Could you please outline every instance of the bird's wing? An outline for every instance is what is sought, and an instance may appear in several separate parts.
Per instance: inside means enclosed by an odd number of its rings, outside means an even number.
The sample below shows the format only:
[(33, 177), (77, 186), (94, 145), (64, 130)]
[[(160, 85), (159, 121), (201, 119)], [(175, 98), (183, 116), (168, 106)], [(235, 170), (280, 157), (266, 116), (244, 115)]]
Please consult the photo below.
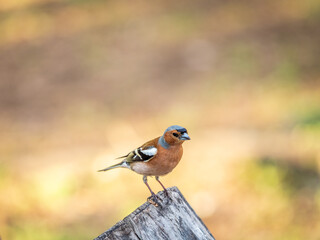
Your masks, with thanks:
[(125, 157), (125, 161), (129, 163), (137, 161), (141, 161), (146, 162), (150, 161), (157, 153), (157, 147), (158, 139), (160, 138), (157, 138), (147, 142), (140, 147), (132, 151), (126, 156)]

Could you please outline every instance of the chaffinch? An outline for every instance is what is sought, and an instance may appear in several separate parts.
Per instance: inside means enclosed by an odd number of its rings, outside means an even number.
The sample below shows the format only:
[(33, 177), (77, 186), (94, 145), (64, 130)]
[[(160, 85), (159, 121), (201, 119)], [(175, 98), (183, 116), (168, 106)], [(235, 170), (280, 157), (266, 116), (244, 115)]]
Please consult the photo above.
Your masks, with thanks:
[[(128, 153), (128, 154), (118, 158), (119, 159), (123, 158), (123, 160), (119, 163), (98, 171), (106, 171), (117, 168), (128, 168), (139, 174), (143, 175), (143, 182), (146, 184), (152, 196), (147, 199), (156, 206), (156, 196), (150, 187), (147, 181), (147, 176), (155, 176), (155, 178), (160, 184), (166, 193), (167, 195), (167, 191), (163, 184), (160, 182), (159, 177), (167, 174), (171, 172), (177, 165), (181, 159), (183, 152), (182, 143), (186, 140), (191, 140), (186, 129), (178, 125), (174, 125), (167, 128), (162, 136), (156, 138), (145, 143), (141, 146)], [(151, 197), (154, 201), (152, 202)]]

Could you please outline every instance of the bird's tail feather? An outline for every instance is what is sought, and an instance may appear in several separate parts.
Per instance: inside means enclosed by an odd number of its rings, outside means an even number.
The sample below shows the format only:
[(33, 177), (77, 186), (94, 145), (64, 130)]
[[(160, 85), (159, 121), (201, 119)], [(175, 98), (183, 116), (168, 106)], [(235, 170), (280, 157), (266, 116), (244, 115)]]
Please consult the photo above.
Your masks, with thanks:
[(128, 168), (128, 164), (125, 162), (120, 162), (120, 163), (110, 166), (104, 169), (98, 170), (98, 172), (106, 171), (117, 168), (123, 167)]

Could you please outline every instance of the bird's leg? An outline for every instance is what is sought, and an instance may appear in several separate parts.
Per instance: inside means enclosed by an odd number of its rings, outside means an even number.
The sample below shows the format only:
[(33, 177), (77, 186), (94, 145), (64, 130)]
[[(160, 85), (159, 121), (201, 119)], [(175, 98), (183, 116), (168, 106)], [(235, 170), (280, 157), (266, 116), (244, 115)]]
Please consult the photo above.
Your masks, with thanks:
[(157, 180), (164, 190), (165, 193), (167, 197), (169, 196), (168, 193), (167, 189), (166, 189), (159, 179), (159, 176), (156, 176), (155, 179)]
[(151, 194), (151, 196), (147, 198), (147, 201), (155, 206), (158, 206), (157, 197), (150, 187), (148, 183), (147, 182), (147, 176), (143, 176), (143, 182), (145, 183), (149, 190)]

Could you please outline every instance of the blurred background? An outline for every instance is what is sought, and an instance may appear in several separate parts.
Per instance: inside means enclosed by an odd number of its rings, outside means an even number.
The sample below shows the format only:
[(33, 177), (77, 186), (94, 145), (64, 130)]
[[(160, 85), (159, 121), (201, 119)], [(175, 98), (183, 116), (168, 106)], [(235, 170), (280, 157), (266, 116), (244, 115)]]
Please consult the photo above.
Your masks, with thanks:
[[(320, 2), (316, 0), (224, 1), (163, 1), (41, 0), (5, 0), (0, 3), (0, 232), (2, 239), (46, 240), (93, 239), (144, 203), (149, 194), (140, 176), (126, 169), (120, 169), (98, 174), (97, 170), (115, 163), (114, 158), (123, 155), (148, 140), (161, 135), (168, 126), (177, 124), (187, 128), (192, 139), (184, 144), (184, 157), (176, 169), (162, 181), (166, 187), (177, 186), (217, 239), (319, 239), (320, 233), (320, 49)], [(153, 178), (149, 180), (154, 191), (162, 190)]]

